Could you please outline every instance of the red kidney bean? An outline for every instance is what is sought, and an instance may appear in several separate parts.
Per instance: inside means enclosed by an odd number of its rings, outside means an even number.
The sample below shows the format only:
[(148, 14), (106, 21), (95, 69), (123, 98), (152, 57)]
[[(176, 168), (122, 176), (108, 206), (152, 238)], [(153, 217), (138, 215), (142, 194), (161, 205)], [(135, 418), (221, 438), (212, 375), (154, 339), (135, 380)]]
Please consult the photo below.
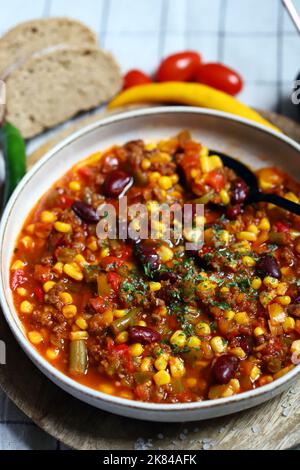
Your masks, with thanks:
[(226, 355), (219, 356), (214, 363), (212, 369), (212, 373), (215, 380), (218, 384), (227, 384), (234, 376), (238, 368), (239, 364), (239, 359), (235, 356), (228, 354), (224, 354)]
[(136, 256), (141, 262), (144, 267), (151, 271), (155, 271), (159, 269), (160, 264), (159, 261), (159, 257), (154, 246), (150, 244), (148, 244), (144, 241), (141, 242), (135, 246), (135, 254)]
[(163, 271), (165, 272), (160, 272), (158, 275), (158, 280), (161, 281), (168, 281), (172, 284), (176, 282), (177, 281), (177, 277), (176, 273), (169, 271)]
[(108, 174), (105, 180), (103, 189), (106, 196), (114, 198), (119, 196), (125, 190), (129, 188), (133, 181), (133, 178), (126, 172), (122, 170), (115, 170)]
[(227, 217), (231, 220), (233, 220), (242, 212), (242, 208), (240, 204), (235, 204), (237, 205), (233, 205), (227, 208), (226, 213)]
[(236, 178), (232, 183), (232, 189), (233, 193), (231, 199), (233, 205), (243, 203), (247, 197), (249, 192), (249, 189), (247, 185), (244, 180), (240, 178)]
[(153, 343), (158, 342), (161, 340), (161, 335), (156, 331), (151, 329), (151, 328), (140, 326), (134, 326), (129, 329), (129, 336), (132, 341), (141, 343), (145, 344), (149, 344)]
[(249, 335), (242, 335), (238, 340), (239, 346), (243, 349), (247, 356), (251, 353), (253, 346), (253, 341), (251, 336)]
[(95, 209), (91, 206), (80, 201), (77, 201), (73, 203), (72, 208), (76, 215), (84, 222), (94, 224), (99, 222), (100, 218), (100, 217)]
[(259, 274), (264, 276), (268, 275), (278, 279), (279, 278), (281, 277), (281, 274), (279, 265), (275, 257), (270, 254), (265, 254), (260, 257), (260, 258), (256, 265), (256, 269)]

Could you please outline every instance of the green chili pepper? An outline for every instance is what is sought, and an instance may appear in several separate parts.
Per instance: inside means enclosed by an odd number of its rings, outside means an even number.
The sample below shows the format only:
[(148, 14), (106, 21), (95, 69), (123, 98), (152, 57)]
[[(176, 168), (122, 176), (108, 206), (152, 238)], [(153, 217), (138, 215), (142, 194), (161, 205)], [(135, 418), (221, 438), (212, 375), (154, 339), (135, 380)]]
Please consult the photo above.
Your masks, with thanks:
[(0, 130), (0, 140), (4, 154), (6, 175), (5, 177), (4, 204), (7, 202), (10, 196), (26, 172), (26, 149), (24, 140), (19, 130), (8, 122), (4, 124)]

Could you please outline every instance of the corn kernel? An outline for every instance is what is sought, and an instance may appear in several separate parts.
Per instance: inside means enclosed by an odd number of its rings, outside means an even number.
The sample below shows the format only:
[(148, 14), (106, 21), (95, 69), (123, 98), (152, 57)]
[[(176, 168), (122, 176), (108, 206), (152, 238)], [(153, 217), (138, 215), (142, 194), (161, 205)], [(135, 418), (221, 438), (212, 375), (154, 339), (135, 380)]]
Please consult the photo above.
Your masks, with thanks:
[(187, 339), (185, 333), (181, 330), (176, 330), (172, 336), (171, 335), (170, 342), (171, 344), (180, 348), (182, 348), (185, 346)]
[(71, 263), (73, 264), (65, 264), (63, 268), (64, 273), (68, 275), (70, 277), (77, 281), (82, 281), (83, 277), (83, 275), (79, 268), (77, 264)]
[(82, 317), (80, 317), (76, 319), (75, 324), (82, 330), (86, 330), (88, 328), (88, 324), (86, 320)]
[(218, 237), (219, 242), (221, 242), (225, 244), (226, 245), (228, 245), (230, 241), (230, 235), (229, 231), (225, 230), (220, 230)]
[(122, 331), (124, 332), (119, 333), (116, 337), (115, 339), (118, 344), (125, 343), (128, 341), (129, 335), (127, 331)]
[(146, 158), (142, 160), (141, 164), (141, 168), (144, 170), (148, 170), (151, 166), (151, 161), (148, 159)]
[(77, 313), (77, 309), (76, 305), (70, 304), (72, 305), (65, 305), (62, 310), (63, 315), (68, 319), (73, 318)]
[(87, 265), (87, 262), (83, 255), (79, 254), (77, 254), (74, 259), (75, 262), (81, 266), (85, 265), (86, 263)]
[(43, 342), (43, 336), (37, 331), (32, 331), (28, 333), (28, 337), (30, 341), (32, 344), (37, 345)]
[(140, 366), (140, 370), (144, 372), (147, 372), (151, 370), (152, 368), (152, 359), (150, 357), (147, 357), (143, 358)]
[(150, 151), (155, 150), (157, 148), (157, 144), (155, 143), (147, 143), (145, 146), (145, 150)]
[(255, 290), (261, 289), (260, 288), (262, 284), (262, 280), (259, 277), (255, 277), (252, 281), (251, 284), (251, 288)]
[(55, 222), (54, 226), (57, 231), (61, 233), (70, 233), (72, 231), (72, 227), (71, 224), (62, 222), (60, 221), (56, 221), (58, 222)]
[(283, 327), (284, 330), (287, 334), (290, 331), (295, 329), (295, 319), (289, 316), (284, 320)]
[(265, 308), (269, 305), (272, 300), (276, 297), (276, 293), (272, 291), (262, 291), (259, 296), (260, 302)]
[(197, 379), (193, 377), (191, 377), (187, 379), (186, 382), (187, 386), (191, 388), (192, 388), (196, 387), (197, 383)]
[(192, 336), (188, 338), (187, 342), (187, 346), (192, 349), (200, 348), (201, 344), (201, 340), (196, 336)]
[(159, 282), (150, 282), (149, 285), (150, 291), (153, 292), (159, 291), (161, 288), (161, 283)]
[(48, 348), (46, 351), (46, 355), (48, 359), (53, 361), (54, 360), (58, 358), (59, 354), (59, 349), (55, 348)]
[(102, 258), (104, 258), (109, 256), (110, 255), (110, 251), (109, 248), (102, 248), (100, 252), (101, 259)]
[(69, 188), (70, 190), (75, 192), (80, 191), (81, 187), (81, 183), (78, 181), (71, 181), (69, 184)]
[(278, 279), (275, 278), (271, 276), (266, 276), (263, 280), (264, 285), (267, 287), (271, 288), (275, 288), (277, 287), (279, 283)]
[(168, 190), (172, 188), (173, 184), (172, 179), (168, 176), (163, 176), (159, 179), (158, 183), (161, 189)]
[(241, 359), (244, 359), (246, 356), (246, 354), (244, 350), (240, 347), (238, 347), (230, 349), (230, 353), (237, 357)]
[(258, 228), (255, 224), (250, 224), (247, 229), (250, 233), (251, 232), (255, 234), (258, 234), (259, 231)]
[(26, 250), (32, 250), (35, 244), (33, 239), (29, 236), (26, 236), (21, 239), (21, 242), (23, 246)]
[(232, 310), (228, 310), (226, 311), (225, 312), (223, 318), (229, 321), (233, 320), (233, 319), (235, 316), (235, 312)]
[(72, 341), (83, 340), (88, 339), (89, 335), (88, 336), (88, 332), (84, 331), (74, 331), (70, 333), (70, 340)]
[(71, 294), (67, 292), (62, 292), (60, 293), (59, 294), (59, 298), (64, 305), (72, 304), (73, 300), (73, 298)]
[(173, 184), (177, 184), (179, 181), (179, 176), (177, 174), (173, 174), (171, 177), (172, 182)]
[(18, 287), (17, 290), (17, 294), (22, 297), (24, 297), (28, 295), (28, 291), (24, 288), (22, 287)]
[(211, 339), (210, 344), (212, 348), (215, 353), (222, 353), (226, 351), (227, 347), (226, 343), (223, 338), (219, 336), (216, 336)]
[(258, 226), (259, 229), (265, 231), (269, 231), (271, 227), (270, 222), (268, 218), (264, 217), (265, 218), (262, 218)]
[(54, 271), (58, 274), (62, 274), (63, 272), (63, 264), (62, 262), (58, 262), (54, 265), (53, 270)]
[(248, 256), (244, 256), (242, 259), (242, 263), (246, 266), (248, 267), (252, 267), (255, 266), (256, 262), (253, 257)]
[(200, 321), (200, 322), (196, 324), (195, 328), (198, 335), (201, 336), (209, 336), (211, 332), (211, 330), (209, 324), (203, 321)]
[(184, 363), (180, 358), (176, 357), (171, 357), (169, 361), (170, 367), (170, 371), (173, 378), (180, 378), (184, 376), (186, 372), (186, 370), (184, 364)]
[(252, 369), (250, 374), (250, 378), (253, 382), (257, 380), (260, 376), (261, 375), (261, 371), (259, 367), (255, 365), (254, 365)]
[(238, 312), (237, 314), (236, 312), (234, 319), (237, 323), (241, 325), (248, 324), (249, 322), (249, 317), (247, 313), (248, 312)]
[(116, 309), (118, 310), (114, 310), (114, 316), (117, 318), (121, 318), (127, 314), (128, 312), (128, 310), (124, 309)]
[(286, 318), (286, 314), (284, 310), (281, 305), (277, 304), (278, 303), (274, 303), (268, 306), (268, 310), (271, 322), (273, 323), (271, 324), (279, 324), (284, 322)]
[(168, 247), (163, 245), (158, 249), (158, 253), (162, 262), (167, 262), (173, 259), (174, 255), (172, 250)]
[(34, 235), (35, 229), (35, 224), (31, 224), (26, 227), (26, 232), (32, 235), (33, 233)]
[(205, 294), (212, 290), (213, 290), (216, 288), (217, 284), (209, 280), (202, 281), (197, 285), (197, 289), (198, 289), (200, 293)]
[(16, 260), (13, 264), (11, 268), (11, 270), (21, 270), (25, 267), (25, 263), (24, 262), (20, 260)]
[[(90, 250), (94, 252), (98, 250), (98, 243), (96, 238), (95, 237), (91, 237), (88, 242), (87, 246)], [(101, 257), (104, 257), (109, 256), (109, 250), (108, 248), (104, 248), (104, 249), (101, 250)], [(102, 255), (102, 250), (103, 250), (103, 254)], [(108, 254), (105, 254), (106, 253)]]
[(288, 192), (284, 197), (289, 200), (296, 203), (299, 203), (299, 198), (292, 192)]
[(230, 289), (228, 287), (224, 286), (220, 289), (221, 294), (222, 293), (226, 293), (230, 292)]
[(130, 352), (133, 357), (137, 357), (141, 356), (144, 350), (143, 345), (139, 343), (134, 343), (136, 344), (132, 344), (129, 349), (130, 349)]
[(147, 325), (147, 323), (146, 322), (141, 320), (142, 321), (138, 321), (138, 326), (141, 326), (146, 327)]
[(99, 391), (106, 394), (113, 395), (115, 391), (115, 389), (111, 384), (103, 383), (99, 385)]
[(28, 314), (32, 313), (34, 307), (33, 304), (28, 301), (24, 300), (20, 305), (20, 309), (21, 313)]
[(228, 205), (230, 202), (230, 197), (228, 193), (225, 189), (222, 189), (219, 194), (220, 194), (221, 201), (223, 205)]
[(299, 352), (300, 354), (300, 340), (296, 340), (292, 342), (291, 347), (291, 352), (294, 353), (294, 352), (298, 353)]
[(261, 327), (256, 327), (254, 330), (254, 335), (257, 337), (261, 336), (265, 334), (265, 330)]
[(280, 282), (277, 287), (276, 290), (278, 295), (281, 296), (285, 296), (286, 293), (288, 289), (288, 284), (284, 282)]
[(53, 281), (48, 281), (43, 284), (43, 289), (45, 293), (47, 293), (57, 284)]
[(41, 221), (44, 223), (53, 223), (57, 220), (57, 216), (52, 212), (48, 211), (43, 211), (40, 216)]
[(281, 296), (277, 297), (276, 301), (280, 303), (282, 305), (286, 306), (290, 304), (291, 302), (291, 297), (287, 295), (283, 296)]
[(255, 233), (248, 231), (242, 231), (238, 233), (237, 232), (236, 236), (238, 240), (242, 240), (251, 241), (253, 242), (256, 241), (257, 237)]
[(149, 182), (151, 183), (155, 183), (161, 178), (161, 174), (158, 172), (151, 172), (149, 175)]
[(163, 370), (159, 370), (153, 377), (153, 378), (157, 386), (162, 386), (170, 383), (171, 382), (171, 378), (170, 374), (167, 371)]
[(155, 360), (154, 365), (157, 370), (164, 370), (167, 368), (168, 364), (169, 356), (165, 353), (163, 353)]

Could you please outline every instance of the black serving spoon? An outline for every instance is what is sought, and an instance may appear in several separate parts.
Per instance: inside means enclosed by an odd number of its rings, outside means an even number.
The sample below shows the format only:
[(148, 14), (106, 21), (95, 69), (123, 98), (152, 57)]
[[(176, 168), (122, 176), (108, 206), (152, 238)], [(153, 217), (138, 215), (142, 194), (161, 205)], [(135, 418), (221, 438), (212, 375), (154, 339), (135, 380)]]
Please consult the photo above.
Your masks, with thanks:
[(300, 215), (300, 204), (293, 202), (275, 194), (271, 194), (262, 192), (259, 187), (257, 179), (255, 175), (246, 165), (235, 159), (227, 155), (217, 151), (210, 150), (208, 155), (218, 155), (221, 159), (224, 165), (225, 166), (233, 170), (240, 177), (244, 180), (247, 185), (249, 189), (249, 193), (246, 200), (245, 200), (244, 204), (248, 204), (260, 202), (265, 202), (270, 203), (282, 208), (295, 214)]

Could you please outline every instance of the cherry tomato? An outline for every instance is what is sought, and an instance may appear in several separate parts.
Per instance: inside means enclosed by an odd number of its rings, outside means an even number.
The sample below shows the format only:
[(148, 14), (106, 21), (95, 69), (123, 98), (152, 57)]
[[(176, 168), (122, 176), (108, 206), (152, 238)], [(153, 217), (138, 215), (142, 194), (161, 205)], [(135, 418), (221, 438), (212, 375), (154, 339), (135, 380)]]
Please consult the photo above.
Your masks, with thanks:
[(173, 54), (164, 59), (161, 63), (156, 74), (156, 77), (159, 82), (172, 81), (191, 81), (195, 79), (196, 73), (201, 63), (201, 58), (200, 54), (194, 51), (185, 51), (179, 53)]
[(119, 292), (121, 281), (120, 277), (117, 273), (111, 272), (110, 271), (107, 275), (107, 278), (108, 282), (111, 286), (115, 293)]
[(148, 75), (141, 71), (136, 69), (135, 69), (128, 71), (125, 75), (123, 79), (123, 88), (124, 90), (135, 86), (147, 84), (152, 83), (151, 79)]
[(235, 95), (241, 91), (243, 87), (243, 81), (241, 77), (238, 73), (226, 66), (222, 64), (218, 63), (208, 63), (200, 66), (197, 71), (196, 76), (196, 81), (210, 86), (220, 90), (231, 95)]

